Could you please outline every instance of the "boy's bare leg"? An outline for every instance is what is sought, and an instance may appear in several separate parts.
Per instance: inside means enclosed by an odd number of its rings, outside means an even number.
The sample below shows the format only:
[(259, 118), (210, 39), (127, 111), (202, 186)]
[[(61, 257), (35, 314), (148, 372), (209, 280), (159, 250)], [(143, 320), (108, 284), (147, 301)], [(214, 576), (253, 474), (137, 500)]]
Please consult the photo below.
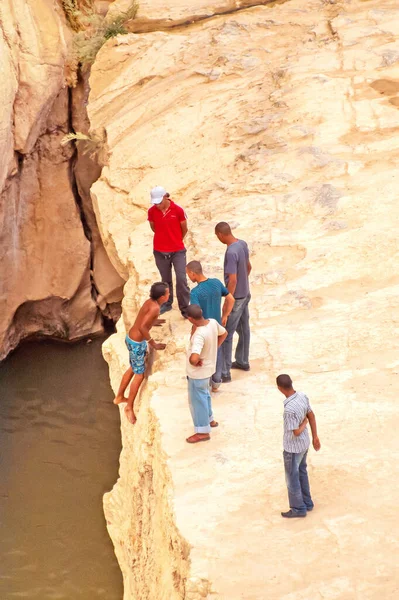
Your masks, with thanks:
[(136, 421), (136, 417), (134, 413), (133, 406), (134, 408), (134, 402), (140, 387), (142, 383), (144, 378), (144, 374), (135, 374), (132, 382), (130, 387), (129, 396), (127, 400), (127, 405), (125, 408), (125, 412), (128, 419), (133, 425)]
[(121, 383), (116, 396), (114, 399), (114, 404), (119, 404), (122, 402), (126, 402), (129, 400), (123, 396), (133, 376), (133, 371), (131, 367), (129, 367), (122, 377)]

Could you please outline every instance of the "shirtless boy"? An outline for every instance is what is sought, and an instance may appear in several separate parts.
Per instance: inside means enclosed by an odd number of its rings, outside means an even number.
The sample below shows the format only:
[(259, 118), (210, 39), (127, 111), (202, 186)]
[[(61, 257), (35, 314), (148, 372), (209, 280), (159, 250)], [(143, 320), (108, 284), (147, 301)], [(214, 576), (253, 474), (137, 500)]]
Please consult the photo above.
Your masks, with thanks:
[[(134, 402), (144, 378), (145, 366), (145, 358), (147, 351), (147, 344), (156, 350), (164, 350), (167, 344), (157, 343), (151, 338), (150, 331), (152, 326), (162, 324), (163, 320), (158, 319), (160, 312), (160, 306), (169, 300), (169, 286), (165, 283), (160, 282), (152, 284), (150, 292), (150, 298), (145, 301), (140, 310), (133, 325), (126, 336), (125, 342), (129, 352), (129, 358), (130, 366), (123, 376), (121, 382), (117, 395), (114, 400), (115, 405), (126, 401), (125, 413), (128, 419), (133, 425), (136, 421), (136, 417), (134, 411)], [(128, 398), (123, 396), (133, 376), (133, 380), (130, 387)]]

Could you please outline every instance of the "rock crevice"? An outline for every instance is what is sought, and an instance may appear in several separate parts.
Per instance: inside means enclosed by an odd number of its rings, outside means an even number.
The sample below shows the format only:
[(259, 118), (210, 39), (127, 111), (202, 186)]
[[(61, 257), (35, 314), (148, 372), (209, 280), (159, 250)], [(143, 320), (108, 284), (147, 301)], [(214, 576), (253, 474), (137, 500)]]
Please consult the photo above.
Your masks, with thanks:
[(77, 108), (65, 84), (64, 73), (69, 32), (61, 17), (62, 11), (50, 0), (34, 2), (4, 0), (0, 10), (0, 48), (4, 77), (0, 93), (3, 115), (0, 131), (0, 248), (2, 259), (0, 281), (0, 360), (24, 338), (33, 335), (48, 335), (66, 340), (73, 340), (103, 331), (103, 315), (114, 320), (118, 319), (124, 281), (111, 265), (102, 244), (90, 202), (82, 200), (84, 193), (89, 200), (89, 188), (101, 171), (94, 163), (88, 164), (70, 147), (62, 147), (60, 143), (78, 113), (84, 119), (85, 103)]

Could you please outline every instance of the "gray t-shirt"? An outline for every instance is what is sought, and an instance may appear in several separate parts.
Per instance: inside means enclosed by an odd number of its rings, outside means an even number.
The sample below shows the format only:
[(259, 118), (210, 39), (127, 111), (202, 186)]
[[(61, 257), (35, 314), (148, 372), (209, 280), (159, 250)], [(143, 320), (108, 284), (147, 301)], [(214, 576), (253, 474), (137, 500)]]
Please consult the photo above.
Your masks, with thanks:
[(226, 248), (224, 264), (224, 276), (226, 287), (228, 284), (229, 278), (229, 274), (237, 274), (237, 283), (235, 291), (233, 295), (237, 299), (246, 297), (249, 293), (248, 268), (249, 254), (247, 243), (242, 240), (238, 240)]

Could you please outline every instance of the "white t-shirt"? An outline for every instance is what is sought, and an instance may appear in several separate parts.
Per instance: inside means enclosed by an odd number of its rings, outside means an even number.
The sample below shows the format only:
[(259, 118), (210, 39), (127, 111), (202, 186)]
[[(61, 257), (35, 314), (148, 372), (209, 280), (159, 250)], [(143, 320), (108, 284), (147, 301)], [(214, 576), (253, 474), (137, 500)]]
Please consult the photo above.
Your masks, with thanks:
[[(204, 326), (198, 327), (193, 335), (190, 339), (187, 350), (186, 368), (188, 377), (195, 379), (202, 379), (210, 377), (214, 374), (216, 367), (218, 343), (218, 336), (222, 335), (227, 331), (214, 319), (209, 319), (209, 323)], [(203, 362), (202, 366), (198, 367), (190, 364), (189, 359), (192, 353), (198, 354)]]

